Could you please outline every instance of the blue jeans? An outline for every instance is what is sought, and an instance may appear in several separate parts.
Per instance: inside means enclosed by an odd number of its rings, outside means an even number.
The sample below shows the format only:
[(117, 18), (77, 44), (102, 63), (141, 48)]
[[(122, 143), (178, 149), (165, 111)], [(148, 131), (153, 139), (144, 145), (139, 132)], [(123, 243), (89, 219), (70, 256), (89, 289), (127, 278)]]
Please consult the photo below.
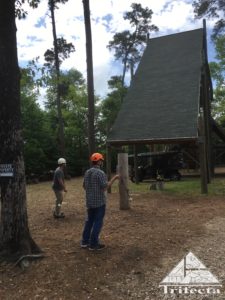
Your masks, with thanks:
[(82, 243), (85, 244), (90, 244), (91, 246), (95, 246), (99, 244), (99, 235), (103, 225), (103, 221), (105, 213), (105, 205), (103, 205), (103, 206), (95, 208), (88, 208), (87, 211), (87, 216), (84, 227), (82, 238)]

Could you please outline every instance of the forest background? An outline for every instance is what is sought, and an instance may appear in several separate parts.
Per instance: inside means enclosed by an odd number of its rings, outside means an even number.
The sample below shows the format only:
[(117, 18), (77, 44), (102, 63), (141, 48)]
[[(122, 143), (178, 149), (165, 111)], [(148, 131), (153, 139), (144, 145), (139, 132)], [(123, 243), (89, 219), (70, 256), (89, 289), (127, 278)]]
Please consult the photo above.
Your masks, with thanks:
[[(57, 17), (60, 19), (71, 1), (56, 1), (51, 8), (52, 1), (48, 1), (48, 9), (41, 18), (36, 20), (36, 30), (43, 30), (47, 17), (53, 26), (55, 22), (55, 35), (56, 41), (54, 41), (54, 25), (52, 29), (52, 48), (46, 49), (42, 55), (38, 48), (38, 55), (27, 61), (19, 57), (21, 68), (21, 101), (22, 123), (24, 142), (24, 153), (27, 180), (43, 180), (50, 179), (58, 158), (63, 152), (68, 162), (68, 171), (71, 176), (82, 175), (89, 164), (88, 159), (89, 154), (88, 145), (88, 101), (87, 84), (84, 66), (86, 62), (85, 55), (81, 55), (76, 44), (76, 37), (74, 44), (65, 39), (65, 35), (57, 32), (61, 32), (57, 26)], [(94, 98), (95, 105), (94, 124), (95, 146), (97, 151), (105, 153), (105, 144), (107, 135), (116, 117), (147, 43), (147, 34), (150, 38), (162, 35), (164, 33), (159, 17), (154, 19), (154, 12), (151, 7), (141, 6), (147, 1), (139, 1), (142, 3), (133, 3), (129, 1), (130, 5), (121, 17), (126, 24), (126, 28), (118, 27), (118, 31), (108, 28), (111, 33), (110, 38), (99, 56), (106, 55), (106, 51), (112, 56), (109, 64), (114, 74), (108, 72), (109, 79), (103, 70), (102, 79), (99, 73), (97, 81), (104, 81), (107, 88), (100, 89), (99, 83)], [(225, 127), (224, 99), (225, 95), (224, 77), (225, 59), (225, 38), (222, 30), (216, 33), (212, 29), (218, 19), (215, 14), (207, 22), (209, 29), (208, 39), (211, 74), (214, 86), (214, 100), (212, 104), (212, 113), (222, 127)], [(168, 11), (175, 7), (180, 8), (183, 3), (193, 10), (188, 12), (193, 19), (183, 30), (191, 30), (202, 26), (200, 6), (201, 1), (197, 2), (191, 1), (175, 1), (163, 1), (161, 10), (168, 15)], [(20, 37), (22, 29), (21, 24), (25, 25), (25, 21), (33, 11), (24, 9), (18, 17), (18, 51), (22, 54)], [(63, 128), (64, 151), (60, 150), (61, 139), (60, 134), (60, 122)], [(113, 16), (109, 13), (105, 15), (105, 27), (109, 26)], [(58, 55), (58, 69), (59, 73), (57, 78), (55, 59), (56, 51)], [(224, 7), (217, 7), (219, 15), (223, 13)], [(60, 96), (60, 115), (56, 98)], [(183, 29), (174, 29), (167, 33), (175, 33)], [(96, 24), (98, 19), (93, 17), (91, 21)], [(78, 60), (83, 60), (83, 64), (79, 65)], [(76, 27), (74, 27), (74, 36), (76, 33)], [(81, 66), (81, 72), (76, 66)], [(146, 151), (144, 147), (139, 151)], [(96, 81), (95, 71), (93, 77)], [(71, 58), (75, 60), (73, 65)], [(83, 25), (84, 27), (84, 18), (82, 18)], [(94, 37), (97, 32), (93, 32)], [(113, 165), (115, 166), (115, 156)]]

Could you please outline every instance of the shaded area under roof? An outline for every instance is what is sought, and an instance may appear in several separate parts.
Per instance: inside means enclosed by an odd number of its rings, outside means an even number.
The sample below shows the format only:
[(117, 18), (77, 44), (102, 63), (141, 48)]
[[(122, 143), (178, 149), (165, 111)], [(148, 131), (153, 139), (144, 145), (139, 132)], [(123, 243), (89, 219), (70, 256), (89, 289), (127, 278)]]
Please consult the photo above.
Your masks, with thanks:
[(117, 118), (108, 136), (107, 142), (112, 143), (148, 142), (173, 141), (181, 141), (197, 139), (198, 135), (198, 127), (197, 129), (200, 95), (201, 69), (203, 62), (202, 54), (203, 46), (203, 28), (191, 31), (150, 39), (137, 70), (127, 95), (125, 98)]

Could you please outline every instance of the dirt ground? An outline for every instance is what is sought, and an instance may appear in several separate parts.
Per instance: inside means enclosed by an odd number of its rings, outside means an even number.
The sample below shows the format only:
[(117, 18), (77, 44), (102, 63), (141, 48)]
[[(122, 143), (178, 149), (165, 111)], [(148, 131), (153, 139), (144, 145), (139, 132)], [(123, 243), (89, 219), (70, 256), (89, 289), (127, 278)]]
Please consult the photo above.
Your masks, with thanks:
[[(161, 281), (188, 252), (192, 251), (219, 280), (225, 287), (225, 196), (200, 196), (194, 197), (172, 195), (164, 191), (147, 191), (143, 193), (131, 192), (131, 209), (126, 211), (119, 210), (119, 197), (116, 191), (109, 195), (106, 217), (100, 240), (106, 244), (107, 248), (96, 253), (92, 251), (81, 249), (79, 244), (85, 216), (84, 195), (81, 185), (83, 178), (76, 178), (67, 182), (68, 191), (62, 208), (67, 218), (55, 220), (52, 216), (54, 196), (51, 190), (51, 182), (27, 186), (29, 224), (32, 236), (44, 252), (45, 258), (32, 262), (29, 268), (23, 271), (18, 267), (7, 265), (0, 265), (0, 300), (29, 299), (52, 299), (56, 300), (77, 299), (109, 300), (136, 299), (150, 300), (167, 299), (214, 299), (212, 295), (190, 295), (186, 296), (164, 295), (163, 289), (158, 287)], [(225, 299), (225, 291), (223, 286), (220, 295), (215, 295), (216, 299)]]

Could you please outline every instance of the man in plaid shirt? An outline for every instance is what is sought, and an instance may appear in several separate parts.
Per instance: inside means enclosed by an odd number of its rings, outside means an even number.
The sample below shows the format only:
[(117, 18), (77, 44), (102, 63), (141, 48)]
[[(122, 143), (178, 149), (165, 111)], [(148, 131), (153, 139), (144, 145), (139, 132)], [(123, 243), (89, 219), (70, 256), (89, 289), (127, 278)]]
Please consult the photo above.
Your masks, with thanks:
[(107, 179), (106, 174), (100, 169), (103, 164), (104, 159), (102, 154), (98, 153), (94, 153), (90, 158), (92, 162), (92, 167), (85, 172), (83, 186), (85, 190), (86, 194), (86, 199), (87, 215), (82, 236), (81, 247), (85, 248), (89, 247), (89, 250), (100, 250), (106, 247), (104, 245), (99, 243), (99, 235), (101, 231), (104, 217), (105, 213), (106, 201), (106, 192), (107, 188), (111, 187), (114, 181), (120, 177), (116, 174), (108, 183)]

